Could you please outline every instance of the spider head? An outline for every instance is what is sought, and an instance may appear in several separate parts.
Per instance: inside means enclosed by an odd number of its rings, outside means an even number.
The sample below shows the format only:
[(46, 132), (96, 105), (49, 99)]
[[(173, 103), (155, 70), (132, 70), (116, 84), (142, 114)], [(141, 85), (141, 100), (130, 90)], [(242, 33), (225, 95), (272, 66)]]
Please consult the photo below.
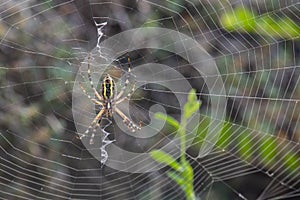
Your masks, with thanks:
[(108, 84), (112, 82), (110, 81), (114, 81), (113, 80), (109, 74), (108, 74), (104, 77), (103, 82), (104, 82)]

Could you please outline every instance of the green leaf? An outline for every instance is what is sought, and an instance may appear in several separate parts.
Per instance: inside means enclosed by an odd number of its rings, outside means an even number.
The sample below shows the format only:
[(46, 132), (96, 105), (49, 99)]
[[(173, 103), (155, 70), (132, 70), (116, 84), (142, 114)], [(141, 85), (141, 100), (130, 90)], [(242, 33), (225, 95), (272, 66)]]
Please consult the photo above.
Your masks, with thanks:
[(184, 191), (185, 188), (185, 184), (186, 184), (183, 178), (175, 172), (174, 171), (170, 171), (166, 173), (168, 174), (167, 175), (173, 180), (180, 186), (181, 186)]
[(281, 19), (278, 23), (279, 27), (281, 27), (281, 37), (287, 38), (298, 37), (300, 33), (300, 29), (298, 25), (292, 20), (291, 19), (286, 17), (286, 18)]
[(184, 175), (184, 177), (183, 178), (187, 181), (184, 181), (191, 184), (193, 183), (193, 179), (194, 175), (192, 166), (190, 165), (188, 161), (183, 161), (182, 166), (183, 166), (183, 170), (182, 175)]
[(165, 164), (169, 166), (175, 170), (180, 172), (181, 170), (182, 172), (182, 168), (178, 162), (170, 155), (162, 151), (158, 150), (154, 150), (150, 152), (150, 156), (155, 160), (160, 163)]
[(210, 121), (210, 117), (206, 116), (203, 116), (201, 120), (198, 125), (197, 130), (196, 128), (197, 133), (196, 131), (196, 137), (193, 142), (196, 148), (200, 148), (203, 143), (204, 140), (206, 136), (209, 129)]
[(278, 23), (275, 19), (268, 15), (266, 15), (261, 17), (256, 20), (257, 25), (257, 29), (261, 34), (266, 35), (270, 37), (278, 37), (280, 36), (281, 28), (278, 24)]
[(232, 10), (228, 10), (221, 15), (220, 19), (220, 23), (225, 30), (230, 31), (235, 31), (253, 33), (264, 35), (269, 37), (284, 38), (288, 39), (298, 37), (300, 33), (300, 28), (298, 24), (288, 17), (279, 17), (273, 13), (267, 13), (261, 16), (254, 12), (250, 9), (240, 6)]
[(226, 120), (222, 128), (221, 133), (217, 142), (216, 146), (220, 147), (221, 148), (225, 149), (229, 146), (232, 141), (232, 133), (235, 132), (231, 129), (233, 129), (233, 124), (227, 121)]
[(188, 101), (184, 106), (184, 117), (187, 119), (191, 117), (193, 113), (194, 113), (199, 110), (200, 106), (200, 101), (197, 100), (197, 95), (196, 97), (195, 89), (192, 89), (189, 93), (188, 97)]
[(257, 19), (256, 22), (258, 26), (258, 31), (261, 31), (263, 34), (274, 37), (287, 38), (291, 38), (299, 36), (300, 32), (300, 28), (294, 21), (287, 17), (278, 19), (269, 15), (267, 15)]
[(224, 28), (229, 31), (253, 31), (255, 28), (255, 13), (252, 13), (252, 11), (244, 7), (239, 6), (232, 11), (225, 12), (222, 16), (221, 15), (220, 21), (223, 27)]
[(183, 190), (185, 194), (187, 200), (194, 200), (196, 199), (194, 191), (193, 182), (194, 175), (192, 167), (186, 159), (185, 156), (186, 127), (188, 118), (192, 116), (196, 112), (198, 111), (201, 103), (197, 99), (196, 93), (193, 88), (188, 95), (187, 102), (184, 106), (183, 116), (179, 125), (179, 122), (173, 118), (161, 113), (155, 113), (155, 117), (159, 119), (164, 120), (171, 125), (176, 128), (180, 136), (180, 150), (181, 154), (180, 159), (180, 163), (175, 160), (172, 156), (159, 150), (155, 150), (150, 152), (150, 156), (155, 160), (160, 163), (166, 164), (176, 171), (170, 171), (166, 174), (179, 185)]
[(274, 138), (270, 137), (263, 137), (262, 140), (262, 142), (259, 148), (260, 149), (261, 159), (264, 163), (264, 164), (269, 165), (275, 162), (277, 153), (278, 152), (277, 149), (278, 146), (276, 140)]
[(244, 132), (241, 132), (238, 138), (238, 143), (240, 156), (244, 159), (251, 159), (252, 153), (253, 153), (253, 149), (252, 147), (253, 145), (251, 141), (253, 136), (251, 136), (250, 131), (246, 130), (242, 131)]
[(195, 89), (191, 89), (191, 90), (188, 95), (188, 102), (192, 102), (190, 103), (197, 101), (197, 98)]
[(180, 125), (179, 122), (172, 117), (170, 116), (168, 116), (160, 112), (154, 114), (155, 118), (165, 121), (172, 126), (177, 129), (179, 129)]
[(291, 153), (287, 153), (284, 157), (284, 163), (286, 168), (291, 172), (296, 175), (298, 172), (299, 174), (300, 160), (296, 153), (290, 152)]
[(235, 9), (235, 16), (237, 20), (237, 24), (238, 28), (240, 28), (246, 31), (250, 31), (254, 30), (255, 26), (255, 20), (254, 22), (255, 16), (251, 10), (244, 7), (239, 7)]

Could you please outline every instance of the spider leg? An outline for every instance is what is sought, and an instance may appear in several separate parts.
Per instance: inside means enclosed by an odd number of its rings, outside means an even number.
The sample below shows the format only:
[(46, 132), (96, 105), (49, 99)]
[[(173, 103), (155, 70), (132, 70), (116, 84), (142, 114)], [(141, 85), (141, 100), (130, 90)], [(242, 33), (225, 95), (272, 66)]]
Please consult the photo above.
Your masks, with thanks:
[(103, 99), (100, 94), (99, 94), (94, 86), (91, 75), (90, 64), (90, 55), (89, 53), (88, 62), (88, 72), (87, 70), (89, 80), (90, 82), (90, 84), (97, 98), (101, 101), (103, 100)]
[(94, 139), (97, 128), (100, 126), (99, 121), (102, 117), (105, 111), (105, 110), (104, 106), (99, 112), (92, 122), (88, 128), (85, 132), (86, 133), (79, 138), (81, 139), (89, 134), (90, 130), (92, 129), (93, 132), (92, 133), (90, 140), (90, 144), (93, 144), (94, 142), (94, 140), (92, 139)]
[(116, 109), (114, 109), (117, 114), (123, 119), (123, 123), (126, 124), (129, 129), (133, 132), (137, 131), (135, 130), (140, 130), (141, 128), (141, 127), (135, 124), (120, 110), (116, 107), (114, 108)]
[(128, 70), (127, 75), (124, 86), (122, 87), (119, 93), (116, 98), (117, 99), (119, 99), (124, 93), (129, 83), (131, 69), (130, 58), (128, 55)]
[(87, 92), (86, 90), (80, 82), (79, 85), (80, 83), (80, 87), (84, 94), (94, 103), (98, 105), (104, 106), (103, 105), (103, 104), (99, 98), (100, 101), (96, 100), (96, 99), (91, 97)]
[(116, 98), (116, 102), (115, 103), (116, 105), (124, 101), (125, 100), (130, 98), (133, 94), (135, 90), (136, 85), (136, 81), (135, 81), (132, 88), (128, 94), (127, 95), (127, 96), (120, 98)]

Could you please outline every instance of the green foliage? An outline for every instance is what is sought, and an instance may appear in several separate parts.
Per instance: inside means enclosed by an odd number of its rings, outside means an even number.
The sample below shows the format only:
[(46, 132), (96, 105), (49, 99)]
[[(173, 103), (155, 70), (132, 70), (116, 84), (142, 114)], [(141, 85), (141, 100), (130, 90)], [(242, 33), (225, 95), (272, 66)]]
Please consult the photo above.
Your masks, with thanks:
[(300, 161), (299, 157), (296, 153), (292, 152), (288, 152), (284, 157), (284, 161), (285, 167), (288, 171), (291, 171), (294, 176), (299, 176), (299, 175)]
[(245, 160), (250, 160), (253, 154), (252, 147), (252, 138), (250, 132), (251, 131), (245, 130), (243, 131), (242, 131), (238, 138), (238, 147), (240, 156)]
[(180, 126), (179, 122), (170, 116), (165, 115), (161, 113), (156, 113), (155, 116), (155, 118), (165, 121), (172, 126), (178, 130)]
[(260, 156), (263, 158), (262, 160), (266, 166), (270, 165), (270, 166), (274, 164), (276, 160), (276, 155), (278, 151), (277, 150), (278, 143), (274, 138), (270, 137), (264, 137), (266, 138), (262, 138), (261, 143), (259, 147)]
[[(293, 151), (290, 150), (294, 148), (292, 144), (288, 144), (284, 142), (279, 138), (267, 134), (263, 135), (241, 126), (226, 121), (223, 126), (216, 145), (216, 148), (231, 152), (245, 161), (252, 162), (256, 159), (256, 163), (267, 170), (274, 171), (276, 176), (277, 172), (274, 168), (274, 166), (278, 166), (284, 168), (285, 173), (291, 175), (299, 176), (298, 174), (300, 163), (300, 157)], [(168, 166), (173, 169), (166, 174), (181, 187), (185, 194), (188, 200), (196, 198), (194, 193), (193, 182), (194, 175), (192, 167), (186, 159), (185, 155), (186, 148), (185, 144), (186, 140), (186, 127), (187, 121), (199, 108), (201, 103), (198, 100), (193, 89), (188, 96), (188, 100), (184, 107), (183, 115), (180, 123), (172, 117), (160, 113), (156, 113), (155, 117), (165, 121), (170, 125), (176, 129), (180, 137), (180, 148), (181, 152), (179, 161), (165, 152), (157, 150), (150, 152), (151, 157), (158, 162)], [(198, 125), (197, 130), (197, 135), (194, 141), (198, 149), (207, 133), (207, 128), (211, 120), (209, 117), (205, 116)]]
[[(237, 156), (242, 160), (247, 161), (253, 163), (255, 158), (256, 164), (268, 170), (275, 171), (279, 168), (283, 168), (285, 173), (289, 176), (294, 175), (299, 177), (300, 159), (299, 155), (297, 155), (297, 144), (287, 142), (284, 138), (275, 137), (269, 134), (262, 134), (244, 127), (237, 125), (233, 124), (230, 122), (225, 122), (222, 129), (221, 133), (216, 144), (217, 149), (223, 149), (227, 152), (233, 153)], [(198, 132), (197, 137), (200, 137)]]
[(188, 101), (184, 106), (184, 118), (187, 119), (191, 117), (194, 112), (198, 111), (198, 110), (200, 106), (200, 102), (198, 101), (197, 100), (197, 96), (196, 98), (195, 91), (193, 90), (189, 93), (188, 97)]
[(187, 121), (194, 113), (198, 111), (201, 104), (198, 100), (194, 89), (189, 92), (187, 103), (184, 106), (183, 116), (181, 122), (181, 123), (169, 116), (167, 116), (161, 113), (156, 113), (155, 117), (159, 119), (164, 120), (172, 126), (177, 129), (180, 137), (180, 149), (181, 153), (179, 162), (175, 160), (172, 156), (164, 152), (159, 150), (155, 150), (150, 152), (151, 157), (158, 162), (167, 165), (174, 170), (167, 172), (167, 175), (173, 180), (181, 187), (185, 194), (187, 200), (195, 200), (196, 198), (194, 191), (193, 182), (194, 175), (192, 166), (190, 165), (185, 156), (186, 146), (185, 147), (186, 140), (185, 136), (186, 132), (186, 127)]
[(221, 22), (224, 28), (228, 30), (229, 31), (241, 30), (246, 31), (253, 31), (253, 30), (255, 26), (255, 15), (249, 10), (242, 7), (239, 7), (234, 10), (235, 11), (230, 12), (226, 12), (221, 18)]
[(240, 6), (223, 14), (220, 19), (220, 22), (224, 29), (228, 31), (236, 31), (243, 32), (254, 33), (271, 37), (280, 38), (291, 39), (300, 36), (300, 28), (294, 21), (287, 17), (279, 17), (274, 13), (271, 14), (267, 13), (261, 16), (249, 9), (244, 7)]
[[(215, 148), (221, 151), (229, 152), (240, 158), (240, 160), (247, 162), (254, 163), (262, 168), (272, 171), (276, 173), (277, 169), (283, 168), (285, 174), (289, 176), (294, 175), (299, 178), (300, 161), (300, 157), (297, 153), (297, 144), (288, 142), (284, 138), (280, 138), (273, 135), (267, 134), (263, 134), (260, 132), (254, 131), (251, 129), (225, 121), (215, 146)], [(196, 150), (201, 147), (203, 139), (207, 133), (207, 129), (199, 128), (194, 142)], [(204, 124), (197, 126), (199, 127), (204, 125), (209, 126), (209, 120), (212, 120), (208, 117), (205, 117), (201, 124), (205, 120)]]
[(178, 162), (170, 155), (159, 150), (154, 150), (150, 152), (151, 157), (157, 161), (157, 162), (165, 164), (177, 171), (182, 171), (182, 168)]
[(285, 17), (277, 19), (274, 17), (267, 15), (263, 16), (256, 19), (257, 27), (257, 31), (274, 37), (286, 38), (288, 39), (289, 38), (298, 37), (300, 33), (300, 27), (288, 17)]
[(223, 149), (227, 148), (232, 141), (231, 138), (233, 130), (232, 129), (232, 124), (229, 122), (225, 122), (223, 126), (218, 140), (216, 145), (219, 147)]

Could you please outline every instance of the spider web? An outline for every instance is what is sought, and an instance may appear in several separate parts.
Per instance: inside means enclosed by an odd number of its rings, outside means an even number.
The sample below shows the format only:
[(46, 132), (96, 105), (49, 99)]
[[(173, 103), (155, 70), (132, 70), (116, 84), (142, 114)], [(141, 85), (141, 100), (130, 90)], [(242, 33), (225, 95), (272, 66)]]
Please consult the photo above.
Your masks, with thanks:
[[(95, 1), (37, 1), (31, 0), (21, 1), (11, 0), (0, 2), (0, 76), (1, 102), (0, 111), (0, 140), (1, 158), (0, 169), (1, 199), (184, 199), (184, 192), (166, 174), (168, 167), (156, 167), (155, 163), (139, 157), (155, 149), (164, 149), (176, 157), (180, 151), (173, 128), (152, 118), (155, 112), (161, 111), (179, 120), (189, 89), (194, 87), (202, 103), (197, 124), (189, 128), (197, 135), (188, 138), (189, 148), (186, 155), (194, 170), (194, 187), (198, 199), (298, 199), (300, 195), (300, 160), (299, 143), (300, 139), (299, 108), (300, 91), (299, 84), (299, 36), (283, 37), (256, 29), (249, 32), (238, 30), (230, 32), (220, 25), (224, 13), (239, 7), (247, 8), (259, 16), (268, 16), (280, 19), (287, 17), (299, 24), (299, 1), (220, 1), (181, 0), (171, 1)], [(117, 82), (119, 92), (124, 83), (127, 73), (127, 53), (131, 56), (132, 72), (129, 89), (136, 79), (137, 88), (128, 104), (117, 105), (136, 123), (141, 123), (143, 131), (139, 134), (129, 132), (118, 116), (111, 119), (104, 118), (95, 138), (96, 145), (88, 145), (78, 138), (88, 127), (99, 109), (86, 98), (78, 86), (78, 79), (83, 83), (90, 95), (94, 96), (87, 77), (87, 54), (92, 54), (92, 79), (99, 90), (103, 73), (110, 73)], [(190, 40), (181, 38), (186, 35), (199, 43), (199, 56), (191, 50), (193, 46), (175, 46), (178, 53), (167, 50), (174, 42), (168, 38), (173, 32), (180, 44)], [(104, 166), (100, 164), (104, 133), (108, 134), (107, 141), (115, 141), (105, 146), (108, 156)], [(115, 36), (132, 29), (148, 31), (133, 32), (131, 40)], [(169, 29), (169, 33), (153, 36), (150, 27)], [(225, 92), (214, 90), (218, 79), (222, 81)], [(118, 155), (115, 151), (114, 146), (125, 150)], [(96, 24), (107, 23), (100, 32)], [(145, 47), (134, 48), (144, 41), (148, 42)], [(200, 74), (195, 65), (205, 66)], [(128, 159), (127, 152), (133, 152), (137, 155)], [(180, 87), (186, 83), (190, 84), (189, 88)], [(143, 37), (144, 33), (150, 34), (151, 38)], [(226, 104), (221, 104), (221, 99), (226, 99)], [(219, 107), (213, 103), (220, 101)]]

